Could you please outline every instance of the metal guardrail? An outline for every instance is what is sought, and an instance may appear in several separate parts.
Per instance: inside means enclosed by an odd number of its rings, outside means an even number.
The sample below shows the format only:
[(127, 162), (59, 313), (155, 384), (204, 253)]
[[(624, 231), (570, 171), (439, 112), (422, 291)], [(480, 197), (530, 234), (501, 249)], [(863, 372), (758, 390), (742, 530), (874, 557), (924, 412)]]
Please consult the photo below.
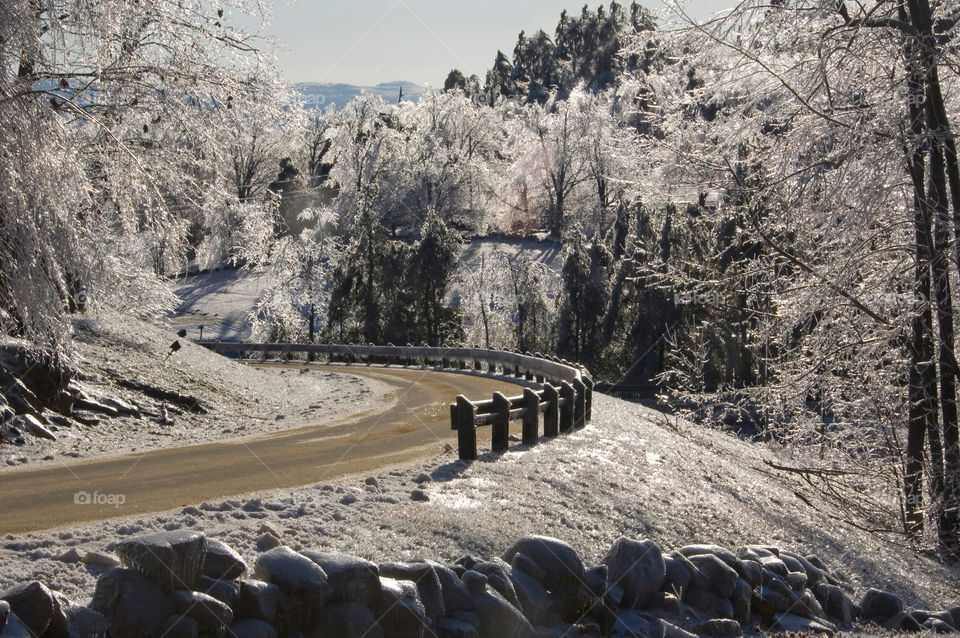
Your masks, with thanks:
[(433, 366), (438, 368), (483, 371), (518, 377), (544, 385), (541, 391), (526, 388), (521, 396), (507, 397), (497, 391), (491, 400), (472, 402), (461, 394), (450, 407), (452, 429), (458, 432), (459, 457), (471, 461), (477, 457), (476, 428), (488, 425), (492, 426), (492, 450), (501, 453), (509, 448), (509, 421), (523, 420), (522, 440), (525, 445), (535, 445), (538, 439), (539, 415), (543, 414), (543, 436), (552, 437), (581, 428), (592, 418), (592, 400), (593, 382), (585, 370), (574, 364), (551, 357), (477, 348), (454, 348), (415, 346), (388, 346), (333, 344), (244, 343), (240, 342), (197, 341), (198, 345), (220, 353), (235, 353), (242, 358), (251, 358), (252, 353), (260, 353), (263, 361), (271, 359), (273, 354), (306, 353), (311, 361), (320, 356), (331, 362)]

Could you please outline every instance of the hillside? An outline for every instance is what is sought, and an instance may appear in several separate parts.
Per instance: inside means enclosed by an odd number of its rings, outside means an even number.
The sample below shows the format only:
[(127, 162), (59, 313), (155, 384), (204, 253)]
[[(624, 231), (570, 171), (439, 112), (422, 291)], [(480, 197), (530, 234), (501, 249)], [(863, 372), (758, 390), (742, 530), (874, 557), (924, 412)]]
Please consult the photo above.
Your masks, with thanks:
[(375, 86), (363, 86), (339, 83), (299, 83), (294, 85), (294, 89), (299, 95), (308, 109), (323, 110), (332, 105), (339, 109), (347, 105), (350, 101), (364, 93), (368, 93), (380, 96), (388, 104), (397, 102), (402, 88), (404, 101), (417, 102), (426, 91), (426, 87), (403, 81), (382, 83)]

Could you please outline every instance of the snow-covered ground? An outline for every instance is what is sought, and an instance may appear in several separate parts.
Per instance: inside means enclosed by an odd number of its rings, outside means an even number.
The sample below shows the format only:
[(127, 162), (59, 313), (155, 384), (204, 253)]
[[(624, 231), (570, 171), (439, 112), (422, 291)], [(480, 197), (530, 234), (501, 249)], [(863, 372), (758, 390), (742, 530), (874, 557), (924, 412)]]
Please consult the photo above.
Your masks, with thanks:
[[(940, 608), (957, 604), (958, 573), (914, 553), (911, 549), (843, 522), (850, 514), (835, 509), (794, 476), (772, 470), (763, 461), (785, 461), (775, 451), (602, 395), (596, 396), (594, 421), (584, 430), (526, 449), (514, 443), (510, 452), (498, 458), (488, 453), (475, 463), (460, 462), (452, 451), (423, 462), (385, 469), (373, 476), (357, 475), (333, 483), (204, 503), (149, 516), (118, 517), (101, 523), (5, 537), (0, 542), (0, 588), (35, 578), (81, 602), (88, 600), (100, 568), (58, 559), (69, 550), (110, 552), (115, 542), (150, 530), (199, 529), (234, 546), (251, 564), (257, 554), (256, 541), (270, 527), (293, 549), (340, 550), (378, 561), (423, 557), (449, 561), (468, 553), (482, 558), (500, 554), (521, 534), (547, 534), (570, 542), (588, 562), (596, 563), (619, 536), (652, 538), (668, 549), (699, 541), (731, 546), (746, 543), (767, 543), (820, 557), (859, 594), (867, 585), (897, 591), (911, 607)], [(488, 443), (489, 430), (482, 431), (481, 442)]]
[[(104, 311), (75, 321), (74, 355), (83, 377), (77, 383), (94, 398), (116, 398), (139, 408), (140, 418), (129, 416), (108, 417), (93, 411), (79, 410), (81, 419), (53, 425), (57, 441), (26, 437), (27, 446), (0, 445), (0, 472), (14, 467), (56, 464), (84, 459), (266, 434), (281, 430), (334, 421), (343, 416), (367, 410), (379, 404), (389, 389), (384, 383), (339, 371), (302, 373), (297, 369), (257, 369), (223, 357), (176, 335), (181, 326), (156, 325)], [(208, 414), (197, 414), (167, 405), (167, 423), (161, 418), (160, 403), (119, 384), (124, 381), (134, 381), (197, 398)], [(177, 340), (182, 348), (171, 354), (171, 345)]]

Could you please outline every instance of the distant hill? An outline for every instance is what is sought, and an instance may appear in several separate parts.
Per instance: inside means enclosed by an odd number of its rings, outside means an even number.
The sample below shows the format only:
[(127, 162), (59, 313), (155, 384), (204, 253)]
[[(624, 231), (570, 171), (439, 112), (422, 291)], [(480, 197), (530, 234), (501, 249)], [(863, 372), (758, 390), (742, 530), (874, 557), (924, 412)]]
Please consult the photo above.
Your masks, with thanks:
[(365, 92), (378, 95), (388, 103), (397, 103), (402, 88), (404, 100), (416, 102), (426, 91), (426, 87), (407, 82), (389, 82), (370, 87), (336, 83), (300, 83), (293, 85), (303, 98), (307, 108), (323, 110), (332, 103), (338, 108), (342, 108), (353, 99)]

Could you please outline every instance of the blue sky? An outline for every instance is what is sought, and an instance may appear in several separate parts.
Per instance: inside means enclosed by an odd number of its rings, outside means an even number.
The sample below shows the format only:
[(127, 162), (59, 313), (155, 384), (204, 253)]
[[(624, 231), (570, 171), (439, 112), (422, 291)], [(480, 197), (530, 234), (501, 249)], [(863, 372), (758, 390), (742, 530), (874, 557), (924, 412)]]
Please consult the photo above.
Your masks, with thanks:
[[(542, 27), (551, 37), (563, 8), (577, 15), (584, 3), (573, 0), (378, 0), (304, 0), (294, 3), (283, 0), (267, 0), (274, 2), (273, 20), (264, 33), (277, 39), (280, 45), (278, 64), (286, 80), (293, 82), (338, 82), (367, 85), (401, 80), (441, 87), (448, 72), (456, 66), (467, 75), (475, 73), (481, 77), (491, 65), (498, 48), (510, 55), (521, 30), (531, 33)], [(699, 20), (733, 2), (729, 0), (692, 0), (686, 8)], [(659, 0), (646, 0), (644, 4), (656, 12)], [(619, 0), (626, 7), (631, 0)], [(599, 3), (589, 2), (592, 9)]]

